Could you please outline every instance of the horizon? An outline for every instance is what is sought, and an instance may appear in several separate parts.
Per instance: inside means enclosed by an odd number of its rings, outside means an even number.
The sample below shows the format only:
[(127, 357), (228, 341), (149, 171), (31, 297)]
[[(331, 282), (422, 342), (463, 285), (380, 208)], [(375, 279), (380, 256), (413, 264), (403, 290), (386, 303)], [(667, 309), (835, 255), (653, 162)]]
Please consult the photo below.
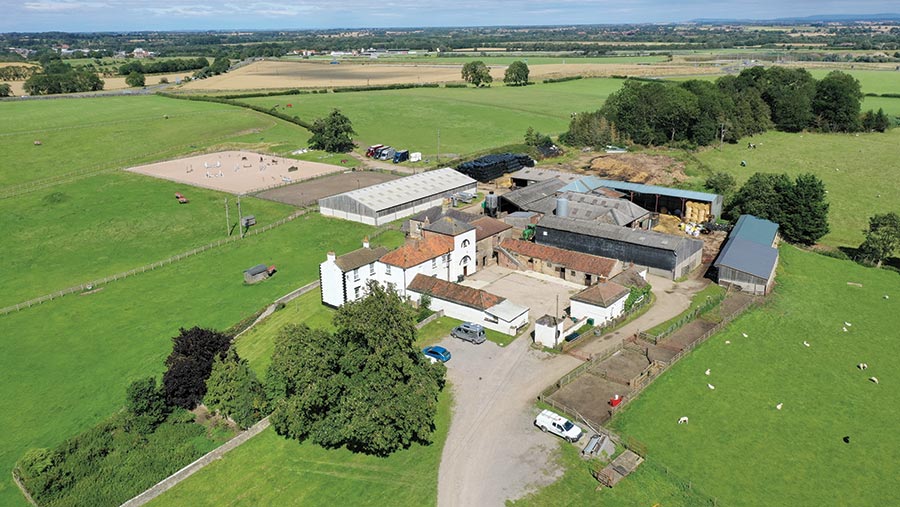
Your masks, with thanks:
[(344, 2), (340, 8), (329, 8), (308, 0), (284, 4), (262, 1), (239, 4), (227, 0), (161, 1), (150, 5), (136, 0), (31, 0), (15, 2), (7, 7), (5, 19), (0, 22), (0, 33), (67, 32), (72, 33), (174, 31), (302, 31), (309, 30), (378, 29), (573, 26), (643, 24), (676, 24), (702, 20), (729, 22), (771, 21), (819, 16), (889, 16), (897, 18), (895, 2), (868, 0), (857, 3), (827, 2), (800, 0), (787, 6), (772, 0), (758, 0), (747, 3), (718, 3), (707, 0), (690, 0), (673, 4), (659, 0), (636, 0), (626, 3), (601, 0), (578, 2), (570, 0), (533, 1), (461, 2), (451, 6), (431, 0), (415, 2), (393, 1), (379, 7), (359, 0)]

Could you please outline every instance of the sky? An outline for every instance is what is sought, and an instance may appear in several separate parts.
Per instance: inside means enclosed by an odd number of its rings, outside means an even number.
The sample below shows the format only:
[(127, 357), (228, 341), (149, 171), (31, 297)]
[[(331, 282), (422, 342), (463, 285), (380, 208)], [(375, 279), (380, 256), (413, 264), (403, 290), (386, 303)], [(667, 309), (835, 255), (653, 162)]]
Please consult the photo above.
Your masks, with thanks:
[(512, 0), (477, 1), (473, 0), (286, 0), (282, 1), (224, 0), (0, 0), (0, 32), (181, 30), (292, 29), (296, 30), (324, 28), (521, 25), (601, 24), (674, 22), (700, 18), (759, 19), (826, 14), (866, 14), (900, 12), (897, 0), (746, 0), (739, 2), (704, 0)]

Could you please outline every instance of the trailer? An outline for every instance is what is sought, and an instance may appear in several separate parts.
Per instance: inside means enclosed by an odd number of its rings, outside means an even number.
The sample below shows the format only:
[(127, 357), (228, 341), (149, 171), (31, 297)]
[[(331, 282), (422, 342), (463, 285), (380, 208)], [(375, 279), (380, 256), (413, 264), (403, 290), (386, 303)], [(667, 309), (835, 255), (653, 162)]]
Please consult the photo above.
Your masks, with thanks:
[(378, 145), (369, 146), (365, 154), (367, 156), (365, 157), (370, 157), (370, 158), (374, 156), (377, 150), (385, 146), (382, 144), (376, 144)]
[(388, 147), (382, 151), (380, 156), (379, 159), (382, 160), (388, 160), (393, 158), (396, 153), (395, 149), (391, 147)]
[(395, 153), (393, 159), (393, 163), (398, 163), (406, 161), (409, 159), (409, 151), (407, 150), (400, 150)]
[(388, 150), (392, 149), (390, 146), (386, 145), (383, 146), (375, 150), (372, 158), (377, 159), (382, 159), (382, 155)]

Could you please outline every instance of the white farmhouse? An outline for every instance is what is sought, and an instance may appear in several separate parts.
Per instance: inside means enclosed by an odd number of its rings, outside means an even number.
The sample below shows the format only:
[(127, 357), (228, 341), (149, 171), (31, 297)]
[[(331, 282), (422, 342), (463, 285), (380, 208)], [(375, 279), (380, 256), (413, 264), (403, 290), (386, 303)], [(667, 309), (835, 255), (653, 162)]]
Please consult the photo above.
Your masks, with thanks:
[(608, 281), (593, 285), (574, 295), (570, 298), (571, 306), (571, 317), (577, 320), (593, 319), (594, 325), (600, 326), (618, 317), (624, 313), (625, 302), (630, 294), (629, 289), (615, 282)]
[(515, 304), (506, 299), (488, 292), (432, 277), (418, 274), (406, 289), (410, 299), (418, 302), (425, 293), (431, 298), (431, 310), (442, 310), (446, 316), (456, 319), (481, 325), (486, 328), (495, 330), (508, 335), (515, 335), (529, 323), (529, 309)]
[(363, 248), (354, 251), (341, 256), (336, 256), (334, 252), (328, 252), (326, 261), (320, 264), (320, 283), (323, 303), (332, 307), (339, 307), (345, 303), (359, 299), (365, 295), (365, 287), (369, 280), (380, 280), (378, 273), (383, 271), (384, 267), (377, 261), (389, 251), (384, 247), (371, 248), (367, 238), (363, 243)]

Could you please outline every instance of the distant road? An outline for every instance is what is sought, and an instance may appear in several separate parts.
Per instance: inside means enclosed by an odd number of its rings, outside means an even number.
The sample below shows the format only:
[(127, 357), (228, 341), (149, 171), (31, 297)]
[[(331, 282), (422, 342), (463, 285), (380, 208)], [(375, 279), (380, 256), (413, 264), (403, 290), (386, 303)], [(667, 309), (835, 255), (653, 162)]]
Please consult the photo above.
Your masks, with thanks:
[(116, 90), (105, 90), (90, 92), (28, 96), (7, 97), (0, 100), (5, 101), (47, 100), (54, 99), (69, 99), (92, 98), (102, 97), (125, 96), (150, 95), (172, 86), (171, 84), (159, 84), (136, 88), (132, 88)]

